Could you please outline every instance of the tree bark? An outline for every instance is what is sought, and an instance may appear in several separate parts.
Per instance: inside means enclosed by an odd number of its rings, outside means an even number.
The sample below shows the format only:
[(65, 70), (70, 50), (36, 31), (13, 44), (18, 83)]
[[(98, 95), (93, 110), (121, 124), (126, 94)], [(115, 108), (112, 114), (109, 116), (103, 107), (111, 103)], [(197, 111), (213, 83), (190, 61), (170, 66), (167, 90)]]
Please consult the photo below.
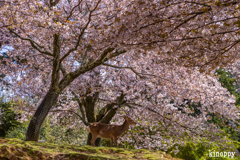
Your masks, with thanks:
[[(114, 116), (116, 114), (117, 108), (112, 108), (105, 116), (105, 117), (99, 122), (109, 124), (111, 120)], [(92, 134), (90, 133), (88, 134), (87, 145), (91, 145), (90, 141), (92, 138)], [(95, 146), (100, 146), (101, 142), (101, 138), (97, 138), (95, 142)]]
[[(98, 96), (94, 95), (95, 98), (91, 97), (86, 98), (86, 99), (88, 103), (85, 102), (85, 105), (86, 115), (89, 123), (98, 122), (102, 123), (109, 124), (112, 119), (116, 113), (118, 108), (121, 104), (125, 103), (124, 99), (124, 95), (123, 93), (118, 97), (117, 98), (117, 103), (112, 103), (108, 104), (100, 110), (98, 114), (95, 117), (94, 109), (95, 103), (98, 97)], [(87, 145), (91, 145), (90, 141), (92, 138), (92, 134), (90, 133), (88, 134)], [(95, 142), (95, 146), (100, 146), (101, 140), (101, 138), (97, 138)], [(113, 107), (116, 105), (118, 105), (118, 107), (116, 108)], [(86, 105), (87, 104), (89, 105)]]
[[(49, 90), (45, 96), (41, 103), (38, 107), (35, 113), (30, 122), (26, 135), (26, 140), (29, 141), (38, 141), (40, 129), (42, 124), (43, 123), (51, 108), (53, 106), (57, 99), (59, 95), (62, 90), (59, 89), (60, 67), (60, 49), (61, 47), (60, 38), (59, 34), (54, 34), (53, 49), (53, 65), (51, 81), (50, 89)], [(63, 88), (64, 89), (66, 86)]]
[[(82, 65), (76, 70), (74, 72), (66, 73), (61, 63), (63, 59), (69, 55), (72, 51), (77, 50), (75, 49), (71, 50), (60, 59), (61, 46), (60, 39), (61, 39), (59, 34), (54, 34), (53, 50), (53, 54), (51, 53), (42, 51), (43, 53), (48, 55), (53, 56), (53, 65), (51, 81), (51, 85), (49, 90), (45, 97), (41, 103), (38, 107), (35, 113), (30, 122), (26, 135), (26, 140), (29, 141), (38, 141), (40, 128), (43, 122), (46, 117), (52, 106), (56, 101), (60, 93), (75, 79), (82, 74), (86, 73), (86, 72), (91, 70), (100, 65), (109, 59), (117, 56), (126, 52), (126, 50), (118, 50), (114, 53), (108, 58), (107, 57), (108, 53), (112, 52), (115, 48), (108, 48), (104, 50), (99, 59), (96, 59), (93, 63), (89, 63), (89, 61), (86, 65)], [(33, 48), (38, 49), (38, 51), (41, 51), (33, 42), (31, 39), (28, 39), (31, 44)], [(92, 103), (93, 107), (98, 95), (97, 93), (94, 97), (93, 104)], [(60, 71), (61, 69), (64, 76), (60, 81)], [(21, 38), (18, 34), (13, 31), (11, 31), (15, 34), (20, 38)], [(53, 4), (58, 3), (59, 0), (56, 0)], [(89, 107), (85, 110), (91, 112)], [(88, 120), (93, 118), (94, 117), (89, 116)], [(87, 99), (88, 102), (91, 102), (91, 99)], [(94, 106), (93, 109), (94, 111)], [(95, 115), (94, 118), (95, 120)], [(87, 121), (90, 122), (92, 121)]]
[[(90, 141), (92, 138), (92, 134), (90, 133), (88, 133), (87, 145), (91, 145)], [(95, 146), (100, 146), (101, 142), (101, 138), (97, 138), (95, 141)]]
[[(98, 94), (97, 95), (95, 94), (92, 96), (87, 96), (85, 100), (83, 102), (84, 108), (85, 106), (86, 115), (88, 122), (88, 123), (92, 123), (96, 122), (95, 113), (94, 114), (95, 109), (94, 111), (95, 104)], [(92, 134), (90, 133), (88, 133), (87, 145), (91, 145), (90, 141), (92, 138)], [(95, 142), (95, 146), (99, 146), (100, 144), (101, 138), (97, 138)]]
[(45, 96), (45, 97), (41, 103), (38, 107), (34, 115), (31, 120), (29, 125), (28, 128), (26, 135), (26, 141), (38, 141), (39, 137), (39, 134), (41, 126), (45, 119), (48, 114), (49, 111), (53, 105), (56, 101), (59, 95), (59, 93), (48, 91), (48, 92)]

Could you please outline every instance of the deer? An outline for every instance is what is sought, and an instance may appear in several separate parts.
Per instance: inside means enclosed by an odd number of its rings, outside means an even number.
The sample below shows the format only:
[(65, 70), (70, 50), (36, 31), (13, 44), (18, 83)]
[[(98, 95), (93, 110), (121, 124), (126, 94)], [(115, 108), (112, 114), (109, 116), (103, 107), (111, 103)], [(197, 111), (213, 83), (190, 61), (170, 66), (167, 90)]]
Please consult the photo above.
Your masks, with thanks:
[(130, 125), (136, 125), (137, 123), (132, 119), (131, 118), (124, 115), (123, 117), (125, 120), (123, 124), (121, 125), (108, 124), (96, 122), (94, 123), (90, 123), (88, 129), (86, 130), (92, 134), (92, 138), (90, 141), (91, 145), (95, 146), (95, 140), (99, 137), (105, 139), (110, 139), (111, 143), (111, 148), (113, 144), (113, 141), (116, 148), (117, 146), (117, 139), (128, 129)]

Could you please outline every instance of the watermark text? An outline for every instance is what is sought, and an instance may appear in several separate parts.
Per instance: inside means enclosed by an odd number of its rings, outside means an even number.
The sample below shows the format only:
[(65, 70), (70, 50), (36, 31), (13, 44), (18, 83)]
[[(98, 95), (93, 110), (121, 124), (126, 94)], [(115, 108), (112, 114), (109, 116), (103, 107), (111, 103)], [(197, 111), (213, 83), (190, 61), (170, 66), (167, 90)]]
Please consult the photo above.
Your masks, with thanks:
[(235, 152), (215, 152), (215, 149), (214, 151), (210, 151), (209, 149), (209, 157), (223, 157), (234, 158)]

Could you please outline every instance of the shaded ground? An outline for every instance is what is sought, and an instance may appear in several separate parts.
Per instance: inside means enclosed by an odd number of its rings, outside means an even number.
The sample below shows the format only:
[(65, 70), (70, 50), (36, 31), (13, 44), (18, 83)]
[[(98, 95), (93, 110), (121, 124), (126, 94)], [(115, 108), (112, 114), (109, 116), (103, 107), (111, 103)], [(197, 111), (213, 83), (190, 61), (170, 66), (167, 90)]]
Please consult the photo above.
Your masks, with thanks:
[(18, 139), (0, 138), (0, 160), (125, 160), (132, 160), (136, 159), (143, 160), (178, 160), (175, 158), (173, 158), (165, 153), (160, 151), (153, 151), (142, 149), (127, 149), (111, 147), (97, 147), (87, 146), (65, 145), (58, 145), (49, 143), (33, 142), (29, 142), (23, 141)]

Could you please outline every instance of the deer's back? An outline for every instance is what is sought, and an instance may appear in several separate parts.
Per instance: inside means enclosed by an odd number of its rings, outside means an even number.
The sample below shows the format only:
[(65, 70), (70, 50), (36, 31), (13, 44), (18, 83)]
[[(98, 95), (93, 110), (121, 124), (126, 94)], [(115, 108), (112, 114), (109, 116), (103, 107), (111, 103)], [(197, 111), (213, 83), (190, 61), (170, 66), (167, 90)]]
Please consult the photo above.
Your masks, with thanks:
[(95, 134), (99, 137), (104, 138), (111, 138), (115, 136), (117, 136), (117, 137), (121, 135), (120, 131), (119, 133), (120, 126), (116, 125), (107, 124), (101, 123), (95, 122), (97, 123), (91, 123), (89, 126), (89, 132), (93, 134)]

